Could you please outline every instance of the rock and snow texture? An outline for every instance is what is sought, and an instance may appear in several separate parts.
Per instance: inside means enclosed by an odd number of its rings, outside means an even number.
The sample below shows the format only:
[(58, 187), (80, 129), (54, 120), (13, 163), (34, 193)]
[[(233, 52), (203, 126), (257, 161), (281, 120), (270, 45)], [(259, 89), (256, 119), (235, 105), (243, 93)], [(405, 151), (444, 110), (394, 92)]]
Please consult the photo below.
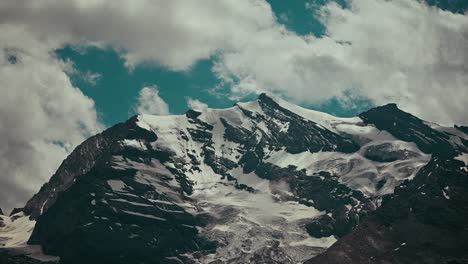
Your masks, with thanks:
[(465, 166), (460, 168), (463, 169), (466, 171), (468, 171), (468, 153), (461, 153), (460, 155), (455, 158), (455, 159), (459, 160), (463, 162)]
[(468, 197), (468, 173), (464, 168), (460, 168), (461, 162), (455, 159), (447, 159), (436, 156), (423, 168), (419, 171), (413, 180), (402, 184), (396, 188), (394, 195), (386, 197), (379, 208), (349, 234), (340, 240), (324, 253), (310, 260), (306, 264), (326, 264), (330, 263), (345, 264), (354, 264), (365, 263), (371, 260), (375, 264), (394, 263), (465, 263), (468, 256), (468, 231), (468, 209), (467, 205)]
[(468, 205), (468, 174), (467, 166), (468, 130), (464, 127), (447, 128), (423, 121), (407, 113), (399, 111), (394, 104), (370, 110), (360, 115), (366, 122), (374, 124), (380, 129), (384, 129), (400, 139), (413, 142), (424, 152), (432, 155), (430, 161), (416, 173), (411, 181), (406, 181), (396, 187), (392, 195), (384, 197), (381, 206), (351, 232), (332, 246), (324, 253), (306, 262), (308, 264), (326, 264), (331, 263), (344, 264), (365, 263), (370, 261), (377, 264), (392, 263), (465, 263), (468, 258)]
[[(40, 245), (30, 246), (27, 243), (33, 231), (36, 222), (32, 220), (21, 211), (10, 216), (0, 215), (0, 263), (26, 263), (33, 263), (54, 262), (59, 259), (55, 256), (50, 256), (43, 254), (42, 249)], [(18, 260), (15, 256), (20, 256)]]
[(73, 263), (74, 258), (84, 262), (91, 260), (122, 262), (136, 259), (158, 263), (296, 263), (304, 261), (322, 252), (350, 231), (379, 206), (384, 196), (391, 195), (397, 186), (406, 180), (412, 180), (433, 156), (431, 143), (442, 145), (447, 143), (458, 151), (464, 147), (465, 137), (452, 129), (439, 127), (436, 131), (418, 119), (411, 118), (406, 122), (407, 114), (392, 106), (382, 107), (383, 116), (402, 125), (386, 127), (379, 118), (379, 113), (370, 112), (354, 118), (340, 118), (296, 106), (276, 97), (262, 94), (257, 101), (237, 104), (227, 109), (190, 110), (185, 115), (169, 116), (140, 115), (87, 140), (71, 154), (48, 183), (29, 201), (25, 209), (37, 222), (30, 243), (43, 245), (46, 253), (61, 256), (63, 263)]
[(0, 215), (0, 248), (24, 247), (30, 236), (33, 230), (35, 223), (36, 222), (31, 220), (21, 212), (10, 216)]

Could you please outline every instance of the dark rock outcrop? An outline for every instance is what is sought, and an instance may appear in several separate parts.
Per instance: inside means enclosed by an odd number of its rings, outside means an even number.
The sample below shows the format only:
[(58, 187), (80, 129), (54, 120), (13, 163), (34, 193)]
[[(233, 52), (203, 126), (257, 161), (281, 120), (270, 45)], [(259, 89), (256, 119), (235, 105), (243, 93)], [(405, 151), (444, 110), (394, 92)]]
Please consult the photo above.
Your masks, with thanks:
[(34, 220), (41, 214), (48, 210), (55, 202), (59, 193), (69, 188), (79, 176), (83, 175), (90, 171), (103, 155), (105, 155), (114, 147), (118, 144), (118, 140), (125, 138), (132, 138), (140, 136), (147, 137), (156, 141), (155, 135), (139, 127), (135, 124), (136, 116), (124, 123), (118, 124), (88, 139), (78, 146), (62, 163), (56, 172), (47, 183), (42, 186), (38, 193), (31, 198), (24, 207), (24, 212), (32, 217)]
[(24, 208), (15, 208), (10, 212), (10, 216), (12, 216), (16, 214), (24, 211)]
[(288, 183), (298, 202), (318, 209), (327, 213), (306, 224), (307, 230), (311, 236), (319, 238), (333, 235), (341, 237), (348, 233), (363, 219), (367, 216), (368, 212), (375, 210), (376, 206), (372, 199), (364, 196), (361, 192), (353, 190), (339, 182), (337, 178), (327, 172), (321, 172), (316, 175), (308, 175), (303, 171), (297, 171), (294, 167), (284, 168), (280, 168), (272, 164), (264, 163), (255, 171), (259, 176), (274, 181), (284, 181)]
[(27, 256), (15, 253), (10, 250), (6, 249), (0, 249), (0, 263), (5, 264), (57, 264), (57, 262), (45, 261), (40, 261)]
[[(54, 206), (38, 218), (38, 222), (30, 239), (29, 244), (41, 244), (45, 253), (60, 256), (62, 264), (77, 263), (171, 263), (187, 262), (183, 254), (189, 252), (202, 251), (209, 251), (215, 248), (215, 244), (198, 237), (197, 226), (203, 225), (202, 221), (187, 213), (170, 198), (154, 189), (149, 189), (147, 185), (139, 184), (133, 180), (135, 171), (116, 171), (104, 168), (95, 168), (88, 173), (82, 176), (68, 189), (60, 194)], [(113, 179), (124, 182), (124, 188), (133, 189), (131, 193), (113, 191), (107, 182)]]
[(340, 240), (324, 253), (306, 262), (307, 264), (342, 263), (350, 264), (357, 263), (465, 263), (468, 258), (468, 203), (468, 173), (463, 169), (459, 169), (464, 165), (461, 161), (435, 157), (417, 175), (414, 180), (405, 182), (395, 190), (395, 194), (385, 198), (381, 207), (351, 233)]
[[(385, 106), (374, 108), (360, 115), (365, 122), (373, 124), (379, 129), (388, 131), (394, 136), (402, 140), (416, 143), (421, 150), (432, 155), (431, 161), (419, 171), (413, 180), (405, 182), (396, 188), (394, 194), (384, 197), (382, 205), (349, 234), (345, 236), (322, 254), (306, 262), (310, 264), (335, 263), (383, 263), (465, 263), (468, 258), (468, 247), (466, 243), (468, 239), (468, 174), (463, 163), (453, 158), (466, 150), (462, 145), (457, 145), (450, 141), (450, 134), (434, 130), (416, 117), (398, 109), (394, 103)], [(379, 161), (392, 160), (380, 157)], [(390, 153), (384, 155), (394, 155)], [(367, 154), (376, 154), (372, 152)]]
[(461, 131), (467, 135), (468, 135), (468, 127), (466, 126), (461, 126), (455, 125), (455, 128)]
[(460, 147), (453, 147), (449, 140), (450, 138), (448, 134), (433, 129), (422, 120), (408, 113), (401, 110), (394, 104), (389, 104), (384, 106), (373, 108), (359, 115), (366, 123), (375, 125), (378, 129), (387, 131), (397, 138), (404, 141), (413, 142), (417, 145), (419, 149), (428, 154), (435, 154), (439, 156), (452, 157), (460, 150), (466, 151), (466, 148), (460, 149)]
[[(102, 137), (77, 148), (78, 154), (70, 156), (63, 164), (70, 164), (73, 160), (79, 164), (90, 164), (80, 158), (79, 153), (85, 153), (84, 158), (93, 157), (92, 166), (89, 170), (74, 170), (63, 165), (59, 171), (73, 172), (68, 174), (57, 174), (53, 177), (64, 176), (73, 177), (73, 183), (58, 193), (54, 203), (37, 218), (37, 223), (28, 244), (41, 244), (46, 254), (61, 256), (61, 264), (88, 263), (187, 263), (188, 259), (183, 255), (188, 252), (207, 252), (215, 248), (216, 244), (198, 237), (197, 226), (203, 226), (203, 221), (186, 212), (179, 204), (184, 202), (184, 188), (175, 188), (168, 183), (175, 179), (155, 171), (151, 179), (158, 182), (159, 190), (145, 183), (145, 179), (134, 169), (114, 168), (115, 157), (121, 157), (128, 162), (136, 162), (149, 168), (153, 165), (152, 159), (156, 158), (162, 162), (172, 154), (154, 150), (149, 143), (156, 140), (156, 136), (136, 126), (134, 119), (126, 123), (118, 125), (102, 133)], [(121, 144), (121, 140), (136, 140), (146, 147), (142, 149), (137, 149)], [(91, 146), (99, 142), (103, 142), (98, 149)], [(174, 193), (162, 192), (163, 188)], [(30, 204), (35, 205), (35, 196)], [(32, 206), (34, 212), (36, 206)]]
[[(289, 153), (299, 153), (307, 150), (311, 152), (326, 151), (334, 151), (346, 153), (351, 153), (359, 150), (359, 145), (351, 139), (332, 132), (312, 121), (304, 118), (281, 106), (271, 98), (264, 94), (259, 95), (259, 101), (263, 111), (268, 119), (263, 120), (272, 134), (270, 137), (270, 141), (279, 147), (285, 147)], [(272, 122), (273, 118), (289, 125), (287, 130), (281, 130), (276, 123)]]
[(392, 162), (398, 160), (404, 160), (415, 157), (419, 156), (419, 154), (410, 150), (404, 149), (394, 149), (392, 143), (384, 143), (377, 145), (373, 145), (367, 148), (364, 154), (366, 158), (374, 161), (383, 162)]

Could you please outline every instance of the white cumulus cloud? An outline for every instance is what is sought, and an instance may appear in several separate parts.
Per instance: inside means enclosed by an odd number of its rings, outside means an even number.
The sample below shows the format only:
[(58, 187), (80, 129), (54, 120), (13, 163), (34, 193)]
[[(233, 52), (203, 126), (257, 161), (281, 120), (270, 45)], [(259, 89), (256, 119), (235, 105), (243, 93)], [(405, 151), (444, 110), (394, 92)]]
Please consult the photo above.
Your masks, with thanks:
[(83, 94), (78, 88), (73, 87), (65, 71), (69, 65), (52, 56), (48, 45), (41, 42), (27, 34), (23, 28), (0, 24), (0, 141), (0, 203), (6, 214), (14, 207), (22, 207), (25, 203), (54, 172), (67, 154), (78, 144), (91, 135), (100, 131), (102, 127), (97, 118), (94, 102)]
[(187, 106), (191, 109), (198, 110), (202, 110), (206, 108), (208, 108), (208, 106), (207, 104), (200, 101), (201, 100), (190, 98), (192, 97), (187, 97)]
[[(160, 65), (176, 71), (187, 71), (198, 60), (211, 58), (215, 60), (214, 73), (222, 85), (229, 86), (231, 98), (239, 98), (255, 93), (267, 91), (282, 95), (298, 103), (309, 104), (320, 103), (330, 98), (346, 94), (363, 95), (377, 104), (396, 102), (403, 108), (425, 119), (447, 124), (455, 123), (468, 124), (468, 116), (465, 109), (468, 102), (468, 16), (442, 11), (415, 0), (348, 0), (350, 8), (343, 8), (331, 2), (317, 11), (310, 5), (311, 14), (319, 14), (326, 30), (324, 37), (302, 36), (288, 30), (278, 22), (268, 3), (263, 0), (205, 0), (195, 1), (173, 0), (99, 0), (95, 1), (79, 0), (60, 1), (50, 0), (24, 0), (20, 1), (0, 1), (0, 135), (3, 143), (0, 147), (0, 161), (1, 177), (0, 201), (8, 207), (21, 205), (52, 173), (70, 150), (90, 134), (103, 128), (97, 119), (93, 101), (71, 85), (66, 73), (70, 70), (70, 65), (54, 57), (53, 52), (64, 45), (110, 47), (118, 51), (130, 69), (137, 64)], [(167, 104), (160, 98), (156, 87), (145, 87), (140, 94), (139, 112), (169, 114)], [(92, 84), (100, 79), (93, 73), (82, 76)], [(342, 100), (351, 106), (352, 100)]]
[(219, 0), (215, 1), (209, 0), (190, 1), (182, 0), (137, 0), (133, 1), (121, 0), (100, 0), (96, 1), (78, 0), (61, 1), (51, 0), (25, 0), (23, 1), (1, 1), (0, 6), (0, 23), (12, 23), (26, 27), (33, 34), (47, 41), (77, 44), (92, 44), (100, 46), (110, 46), (121, 51), (129, 66), (140, 63), (161, 64), (176, 70), (187, 70), (196, 60), (208, 58), (216, 52), (230, 46), (233, 41), (246, 40), (259, 29), (270, 26), (274, 21), (270, 7), (265, 1), (251, 0)]
[(136, 108), (137, 113), (140, 114), (165, 115), (170, 115), (168, 104), (159, 96), (159, 90), (157, 86), (149, 86), (141, 89), (139, 93), (138, 102)]
[(395, 102), (405, 109), (427, 119), (444, 123), (468, 123), (464, 108), (467, 103), (468, 70), (466, 64), (468, 51), (468, 16), (444, 11), (426, 5), (423, 1), (409, 0), (348, 0), (349, 8), (343, 8), (332, 1), (317, 11), (318, 6), (308, 4), (303, 7), (320, 16), (326, 30), (325, 36), (318, 38), (312, 35), (302, 36), (288, 30), (276, 21), (276, 17), (268, 3), (263, 0), (184, 1), (142, 0), (135, 1), (113, 0), (88, 1), (82, 0), (59, 1), (49, 0), (26, 0), (22, 1), (3, 1), (0, 5), (0, 22), (20, 26), (29, 34), (55, 48), (65, 44), (110, 47), (118, 50), (130, 68), (137, 64), (158, 64), (179, 71), (188, 70), (197, 60), (215, 58), (216, 62), (213, 71), (222, 83), (230, 88), (232, 98), (240, 98), (249, 94), (270, 91), (289, 98), (297, 103), (316, 104), (352, 92), (367, 97), (376, 104)]
[(405, 109), (423, 118), (447, 124), (455, 122), (467, 124), (468, 120), (465, 109), (468, 101), (468, 16), (452, 13), (429, 7), (420, 1), (406, 0), (352, 0), (348, 9), (331, 2), (318, 11), (326, 29), (326, 35), (319, 38), (312, 36), (300, 36), (289, 31), (278, 25), (263, 29), (250, 37), (248, 45), (240, 45), (222, 54), (214, 70), (218, 77), (231, 87), (234, 98), (264, 91), (274, 92), (285, 96), (299, 103), (320, 103), (334, 96), (343, 96), (349, 90), (369, 98), (376, 104), (395, 102)]

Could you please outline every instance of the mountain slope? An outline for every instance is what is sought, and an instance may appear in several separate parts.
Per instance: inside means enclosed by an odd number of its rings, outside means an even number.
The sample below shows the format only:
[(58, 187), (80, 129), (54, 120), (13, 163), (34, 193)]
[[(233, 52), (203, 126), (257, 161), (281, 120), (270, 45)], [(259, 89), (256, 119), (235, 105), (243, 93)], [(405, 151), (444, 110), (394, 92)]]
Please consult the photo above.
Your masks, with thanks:
[(366, 263), (370, 261), (374, 263), (465, 263), (467, 258), (468, 222), (468, 209), (467, 205), (468, 197), (468, 175), (465, 170), (460, 170), (465, 164), (455, 160), (434, 159), (421, 170), (414, 180), (398, 187), (394, 195), (383, 201), (382, 206), (369, 218), (352, 232), (330, 248), (327, 252), (306, 263)]
[(458, 133), (452, 129), (445, 128), (432, 124), (433, 129), (417, 118), (406, 113), (395, 114), (388, 112), (396, 111), (394, 105), (373, 109), (360, 115), (364, 119), (404, 140), (413, 140), (423, 150), (432, 154), (432, 160), (420, 170), (412, 181), (406, 181), (397, 187), (394, 194), (383, 199), (382, 206), (352, 232), (346, 236), (324, 253), (306, 262), (311, 264), (334, 263), (466, 263), (468, 256), (468, 247), (466, 243), (468, 239), (468, 159), (466, 139), (468, 135)]
[[(62, 263), (82, 263), (87, 262), (114, 263), (298, 263), (309, 259), (321, 253), (342, 237), (346, 239), (348, 234), (393, 194), (395, 187), (419, 177), (420, 171), (435, 155), (431, 144), (450, 145), (446, 153), (458, 153), (465, 150), (465, 135), (455, 128), (436, 127), (412, 117), (392, 105), (370, 111), (354, 118), (341, 118), (302, 108), (275, 97), (262, 94), (257, 101), (237, 104), (227, 109), (191, 110), (181, 116), (137, 116), (85, 141), (65, 160), (55, 174), (27, 204), (23, 212), (36, 222), (29, 244), (41, 245), (45, 253), (60, 256)], [(379, 116), (399, 122), (396, 128), (386, 127)], [(409, 135), (407, 129), (415, 130), (416, 137)]]

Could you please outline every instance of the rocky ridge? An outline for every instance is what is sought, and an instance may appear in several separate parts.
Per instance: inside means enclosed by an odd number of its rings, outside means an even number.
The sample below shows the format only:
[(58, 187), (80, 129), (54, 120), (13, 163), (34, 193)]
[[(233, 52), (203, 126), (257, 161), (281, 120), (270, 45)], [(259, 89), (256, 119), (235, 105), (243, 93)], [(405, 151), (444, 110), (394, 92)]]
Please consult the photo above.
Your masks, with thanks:
[[(237, 104), (229, 109), (191, 110), (180, 116), (136, 116), (85, 141), (65, 160), (55, 174), (27, 204), (18, 217), (37, 221), (28, 243), (41, 245), (45, 253), (61, 257), (61, 263), (80, 263), (92, 261), (102, 263), (296, 263), (313, 258), (334, 244), (328, 251), (312, 261), (327, 255), (361, 229), (364, 223), (371, 223), (400, 203), (403, 188), (434, 179), (422, 176), (442, 166), (462, 166), (454, 158), (466, 152), (468, 136), (458, 128), (449, 128), (427, 123), (402, 111), (392, 104), (373, 109), (354, 118), (339, 118), (299, 107), (273, 96), (262, 94), (257, 101)], [(427, 204), (424, 199), (417, 203)]]

